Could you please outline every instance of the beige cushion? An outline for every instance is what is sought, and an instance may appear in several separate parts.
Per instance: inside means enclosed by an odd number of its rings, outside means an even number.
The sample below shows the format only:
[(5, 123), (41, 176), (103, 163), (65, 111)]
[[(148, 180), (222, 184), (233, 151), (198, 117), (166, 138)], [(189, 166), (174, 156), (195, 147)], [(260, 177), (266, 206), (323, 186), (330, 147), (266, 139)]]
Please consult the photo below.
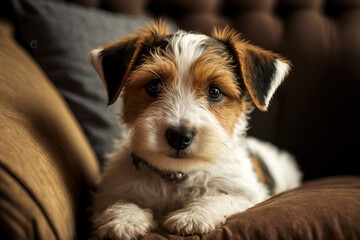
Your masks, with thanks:
[(74, 239), (77, 233), (82, 234), (85, 230), (87, 220), (85, 211), (86, 193), (98, 180), (100, 175), (96, 157), (78, 124), (61, 97), (38, 66), (32, 59), (25, 50), (20, 47), (13, 38), (13, 27), (8, 23), (0, 20), (0, 167), (0, 233), (11, 239)]

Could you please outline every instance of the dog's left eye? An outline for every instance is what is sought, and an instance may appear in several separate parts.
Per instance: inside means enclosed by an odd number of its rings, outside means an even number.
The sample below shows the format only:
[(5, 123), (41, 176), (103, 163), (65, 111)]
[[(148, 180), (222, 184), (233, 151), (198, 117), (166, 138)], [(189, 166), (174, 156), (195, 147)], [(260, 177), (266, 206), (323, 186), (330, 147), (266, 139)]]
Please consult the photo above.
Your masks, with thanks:
[(223, 95), (221, 91), (218, 87), (212, 86), (211, 85), (208, 89), (208, 96), (211, 101), (220, 101), (222, 99)]
[(147, 94), (153, 97), (157, 97), (161, 91), (161, 80), (159, 79), (153, 79), (155, 80), (151, 80), (145, 87), (145, 91), (146, 89)]

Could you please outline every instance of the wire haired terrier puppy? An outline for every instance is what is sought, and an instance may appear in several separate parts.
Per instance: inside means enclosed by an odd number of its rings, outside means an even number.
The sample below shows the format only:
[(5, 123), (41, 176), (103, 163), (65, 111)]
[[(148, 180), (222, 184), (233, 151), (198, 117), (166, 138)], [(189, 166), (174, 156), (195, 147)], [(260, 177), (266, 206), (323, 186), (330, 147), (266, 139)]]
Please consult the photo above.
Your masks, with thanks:
[(120, 95), (121, 101), (121, 121), (124, 126), (122, 140), (117, 143), (117, 151), (111, 155), (95, 196), (93, 205), (95, 234), (98, 238), (123, 239), (135, 239), (145, 235), (158, 226), (172, 233), (186, 235), (207, 233), (225, 222), (227, 217), (245, 210), (266, 199), (271, 195), (299, 185), (301, 176), (294, 160), (289, 154), (267, 143), (245, 136), (247, 125), (247, 117), (254, 105), (261, 110), (267, 110), (270, 99), (289, 71), (289, 62), (278, 55), (250, 44), (242, 40), (239, 34), (228, 28), (214, 30), (211, 37), (200, 34), (181, 31), (170, 33), (164, 22), (158, 21), (132, 35), (98, 48), (91, 52), (91, 61), (106, 87), (110, 104), (114, 103)]

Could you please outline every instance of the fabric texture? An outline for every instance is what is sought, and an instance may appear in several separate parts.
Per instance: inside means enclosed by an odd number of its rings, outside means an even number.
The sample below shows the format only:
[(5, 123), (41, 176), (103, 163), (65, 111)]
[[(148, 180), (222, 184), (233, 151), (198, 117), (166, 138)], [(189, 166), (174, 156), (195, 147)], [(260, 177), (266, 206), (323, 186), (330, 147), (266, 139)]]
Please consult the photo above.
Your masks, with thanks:
[(135, 32), (138, 26), (142, 26), (151, 19), (114, 14), (101, 10), (93, 9), (70, 3), (43, 1), (12, 0), (21, 32), (22, 40), (61, 93), (76, 116), (95, 151), (101, 163), (106, 162), (105, 154), (113, 152), (113, 140), (121, 136), (117, 116), (119, 109), (119, 101), (112, 105), (107, 107), (107, 97), (104, 85), (90, 63), (89, 56), (90, 50)]
[(336, 177), (326, 178), (305, 183), (299, 188), (278, 194), (268, 200), (257, 205), (243, 212), (230, 217), (224, 225), (209, 233), (202, 236), (197, 235), (193, 236), (184, 237), (167, 234), (161, 231), (149, 235), (145, 240), (160, 240), (164, 239), (179, 240), (185, 239), (190, 240), (206, 239), (204, 240), (219, 239), (265, 239), (269, 240), (286, 239), (330, 239), (334, 240), (339, 239), (351, 239), (355, 240), (360, 238), (360, 230), (359, 226), (360, 218), (360, 177), (341, 176), (343, 177)]
[(59, 93), (54, 87), (38, 65), (24, 49), (18, 45), (13, 37), (13, 31), (10, 24), (0, 21), (0, 137), (0, 229), (1, 239), (72, 239), (86, 237), (89, 231), (86, 209), (88, 198), (87, 194), (99, 179), (100, 173), (96, 157), (88, 141), (76, 120)]

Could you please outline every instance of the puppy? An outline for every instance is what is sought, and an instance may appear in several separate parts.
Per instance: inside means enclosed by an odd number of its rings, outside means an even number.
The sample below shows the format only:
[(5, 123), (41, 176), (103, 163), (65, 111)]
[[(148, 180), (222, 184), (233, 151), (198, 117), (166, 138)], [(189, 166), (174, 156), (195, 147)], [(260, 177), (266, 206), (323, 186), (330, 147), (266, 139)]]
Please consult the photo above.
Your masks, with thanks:
[(271, 97), (288, 73), (290, 63), (278, 55), (249, 44), (241, 39), (239, 34), (228, 28), (214, 30), (211, 37), (195, 33), (181, 31), (171, 34), (163, 22), (159, 21), (140, 29), (137, 33), (91, 51), (91, 61), (105, 85), (108, 95), (109, 104), (114, 103), (120, 95), (122, 105), (120, 115), (123, 130), (121, 140), (116, 143), (117, 151), (111, 154), (101, 181), (95, 194), (93, 207), (95, 235), (102, 239), (135, 239), (160, 226), (169, 232), (182, 235), (206, 234), (225, 222), (227, 217), (245, 210), (266, 199), (271, 195), (299, 185), (301, 175), (292, 157), (271, 145), (245, 136), (247, 125), (247, 117), (254, 105), (261, 110), (267, 110)]

